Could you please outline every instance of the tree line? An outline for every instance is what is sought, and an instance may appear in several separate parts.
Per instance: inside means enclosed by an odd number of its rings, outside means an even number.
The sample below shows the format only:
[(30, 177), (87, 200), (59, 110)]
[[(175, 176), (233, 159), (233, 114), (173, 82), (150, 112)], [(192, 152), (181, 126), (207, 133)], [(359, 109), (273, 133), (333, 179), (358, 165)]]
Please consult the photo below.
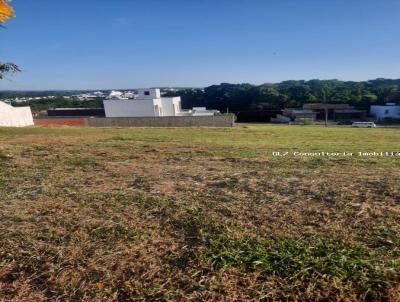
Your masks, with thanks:
[[(255, 85), (249, 84), (234, 84), (224, 83), (207, 87), (203, 89), (185, 89), (174, 92), (168, 92), (166, 96), (180, 96), (182, 100), (182, 108), (187, 109), (194, 107), (205, 107), (219, 110), (223, 113), (228, 111), (237, 114), (240, 121), (266, 121), (284, 108), (291, 108), (300, 107), (304, 104), (320, 102), (329, 103), (348, 103), (360, 109), (368, 110), (371, 104), (383, 104), (387, 102), (400, 102), (400, 79), (376, 79), (374, 80), (357, 82), (353, 81), (325, 80), (295, 81), (288, 81), (272, 84)], [(103, 106), (101, 98), (89, 101), (81, 101), (74, 99), (66, 99), (62, 97), (63, 92), (0, 92), (0, 98), (15, 96), (24, 97), (28, 96), (53, 95), (57, 97), (50, 99), (32, 100), (20, 103), (12, 103), (16, 106), (30, 106), (35, 113), (52, 108), (74, 107), (79, 108), (99, 108)]]
[(168, 94), (171, 96), (181, 96), (183, 108), (190, 108), (199, 106), (203, 106), (213, 109), (217, 109), (222, 112), (261, 111), (274, 111), (292, 107), (300, 107), (306, 103), (314, 103), (318, 102), (331, 103), (347, 103), (353, 105), (358, 108), (368, 108), (372, 104), (382, 104), (389, 101), (400, 102), (400, 79), (377, 79), (373, 80), (357, 82), (353, 81), (325, 80), (296, 81), (292, 80), (273, 84), (254, 85), (250, 84), (235, 84), (223, 83), (219, 85), (214, 85), (201, 89), (188, 89)]
[(12, 105), (16, 107), (25, 106), (30, 106), (33, 113), (37, 114), (39, 113), (43, 114), (46, 110), (50, 109), (61, 108), (103, 108), (103, 99), (99, 98), (95, 99), (82, 101), (77, 99), (68, 99), (61, 97), (56, 97), (54, 98), (45, 98), (37, 100), (32, 100), (20, 102), (12, 102)]

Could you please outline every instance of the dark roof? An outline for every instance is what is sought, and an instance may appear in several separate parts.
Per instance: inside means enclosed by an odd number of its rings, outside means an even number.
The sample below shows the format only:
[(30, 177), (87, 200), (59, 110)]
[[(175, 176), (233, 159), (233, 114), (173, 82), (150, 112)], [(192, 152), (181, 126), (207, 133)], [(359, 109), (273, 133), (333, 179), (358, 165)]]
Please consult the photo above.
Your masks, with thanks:
[(62, 111), (71, 110), (69, 111), (74, 110), (78, 111), (85, 110), (103, 110), (103, 108), (56, 108), (54, 109), (48, 109), (51, 111)]
[(353, 107), (351, 105), (347, 104), (341, 104), (323, 103), (309, 103), (303, 105), (303, 109), (315, 109), (319, 110), (324, 109), (353, 109)]
[(349, 109), (335, 109), (335, 112), (338, 113), (364, 113), (367, 111), (365, 110)]
[(104, 117), (105, 115), (105, 110), (102, 108), (58, 108), (56, 109), (51, 109), (47, 110), (47, 113), (49, 117), (78, 117), (93, 116)]

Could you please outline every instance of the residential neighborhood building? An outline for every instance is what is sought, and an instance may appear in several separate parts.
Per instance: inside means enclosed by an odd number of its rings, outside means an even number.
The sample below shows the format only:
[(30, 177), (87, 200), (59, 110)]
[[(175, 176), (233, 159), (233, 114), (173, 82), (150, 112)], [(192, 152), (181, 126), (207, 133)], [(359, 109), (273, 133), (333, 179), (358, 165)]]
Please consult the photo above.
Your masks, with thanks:
[(10, 105), (0, 101), (0, 126), (7, 127), (20, 127), (29, 126), (33, 125), (33, 118), (32, 113), (30, 107), (14, 107)]
[(193, 109), (188, 111), (190, 112), (192, 116), (212, 116), (218, 113), (221, 113), (217, 110), (207, 110), (206, 107), (193, 107)]
[(343, 123), (363, 120), (366, 118), (367, 112), (366, 110), (361, 110), (357, 109), (349, 104), (345, 103), (308, 103), (303, 105), (303, 109), (308, 109), (312, 110), (317, 113), (317, 120), (324, 120), (326, 119), (330, 121), (339, 122), (343, 122)]
[(276, 123), (288, 123), (292, 122), (292, 118), (287, 116), (285, 116), (282, 114), (277, 114), (276, 117), (272, 117), (271, 120), (271, 122)]
[(290, 118), (294, 121), (297, 121), (307, 119), (315, 120), (316, 118), (317, 113), (315, 111), (307, 109), (299, 108), (285, 108), (282, 113), (282, 115)]
[(106, 117), (155, 117), (178, 116), (214, 115), (217, 111), (215, 110), (208, 110), (202, 107), (196, 107), (191, 110), (182, 110), (181, 101), (181, 97), (162, 97), (160, 89), (153, 88), (151, 89), (138, 89), (138, 93), (135, 99), (120, 99), (116, 98), (103, 100)]
[(316, 103), (311, 103), (307, 104), (304, 104), (302, 108), (287, 108), (283, 109), (282, 114), (279, 114), (271, 121), (284, 123), (295, 122), (300, 122), (322, 120), (328, 120), (333, 122), (342, 123), (351, 123), (349, 122), (364, 120), (366, 117), (366, 110), (362, 110), (356, 109), (352, 106), (348, 104), (338, 104)]
[(347, 123), (350, 122), (358, 121), (362, 121), (366, 120), (367, 112), (366, 110), (362, 110), (354, 108), (350, 108), (346, 109), (334, 109), (333, 114), (333, 120), (337, 122)]
[(400, 120), (400, 104), (392, 103), (387, 103), (384, 105), (372, 105), (370, 110), (370, 114), (375, 117), (376, 121), (383, 122), (389, 120)]

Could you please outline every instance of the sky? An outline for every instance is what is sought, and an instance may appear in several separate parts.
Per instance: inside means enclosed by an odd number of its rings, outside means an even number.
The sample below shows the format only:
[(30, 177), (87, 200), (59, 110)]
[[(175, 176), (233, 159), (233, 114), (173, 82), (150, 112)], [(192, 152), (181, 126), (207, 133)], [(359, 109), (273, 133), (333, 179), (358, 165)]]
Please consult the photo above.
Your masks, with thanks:
[(144, 87), (202, 87), (223, 82), (259, 84), (286, 80), (315, 79), (366, 80), (380, 77), (389, 78), (400, 78), (400, 0), (169, 0), (14, 0), (12, 4), (18, 17), (6, 23), (6, 29), (0, 29), (0, 60), (18, 64), (23, 71), (0, 82), (0, 90), (91, 89), (122, 89)]

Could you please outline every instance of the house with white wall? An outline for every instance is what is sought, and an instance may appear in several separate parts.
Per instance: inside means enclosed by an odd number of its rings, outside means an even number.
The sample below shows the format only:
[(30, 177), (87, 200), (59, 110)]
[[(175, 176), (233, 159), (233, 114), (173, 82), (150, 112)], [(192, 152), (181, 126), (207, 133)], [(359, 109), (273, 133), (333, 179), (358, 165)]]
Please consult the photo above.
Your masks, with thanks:
[[(215, 110), (206, 110), (205, 108), (201, 108), (201, 110), (182, 110), (180, 97), (162, 97), (160, 89), (151, 88), (153, 89), (138, 89), (138, 94), (135, 99), (124, 100), (122, 99), (107, 99), (103, 101), (106, 117), (157, 117), (203, 115), (214, 115)], [(202, 113), (197, 115), (196, 112)]]
[(34, 125), (32, 113), (30, 107), (14, 107), (5, 103), (0, 101), (0, 127), (19, 127), (30, 126)]
[(382, 122), (380, 121), (384, 121), (387, 119), (393, 119), (400, 120), (400, 104), (392, 103), (388, 103), (385, 105), (372, 105), (370, 110), (370, 114), (375, 117), (377, 121)]
[(193, 107), (192, 111), (191, 109), (190, 111), (192, 116), (211, 116), (217, 113), (221, 113), (217, 110), (209, 110), (205, 108), (207, 107)]

